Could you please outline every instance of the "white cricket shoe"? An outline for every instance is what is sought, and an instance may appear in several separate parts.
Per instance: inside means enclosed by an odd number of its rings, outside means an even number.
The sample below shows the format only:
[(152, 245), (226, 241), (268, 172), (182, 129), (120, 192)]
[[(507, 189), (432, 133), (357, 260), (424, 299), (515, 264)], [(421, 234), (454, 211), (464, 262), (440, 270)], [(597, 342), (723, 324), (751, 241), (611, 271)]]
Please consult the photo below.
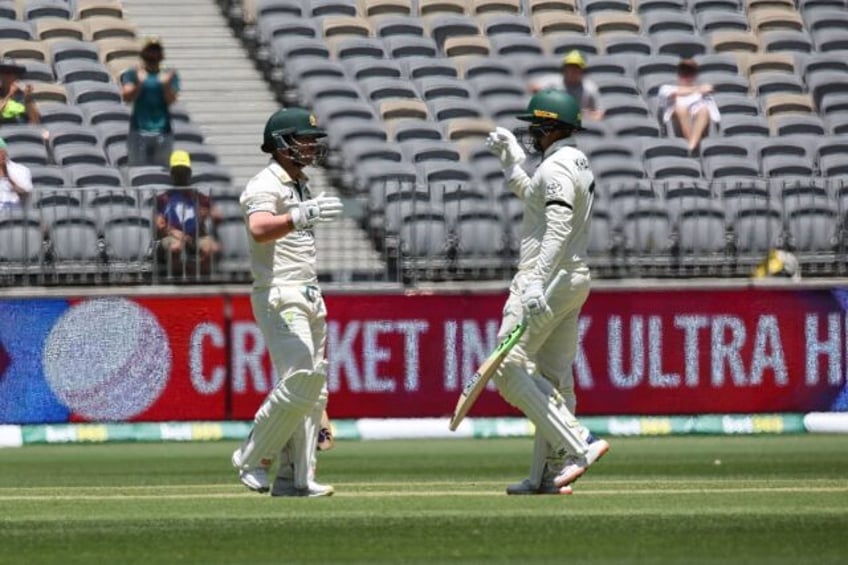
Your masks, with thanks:
[(334, 487), (320, 484), (314, 481), (309, 481), (307, 488), (299, 488), (295, 486), (293, 481), (282, 477), (277, 477), (274, 482), (271, 492), (271, 496), (278, 497), (318, 497), (331, 496), (334, 492)]
[(596, 440), (589, 444), (588, 449), (585, 455), (580, 457), (570, 456), (566, 459), (565, 464), (559, 474), (554, 480), (554, 484), (561, 488), (571, 484), (582, 476), (590, 466), (596, 462), (608, 452), (610, 447), (607, 441), (603, 440)]
[(250, 469), (242, 469), (241, 460), (241, 453), (240, 449), (236, 449), (233, 453), (232, 458), (232, 463), (235, 468), (239, 469), (239, 475), (240, 481), (249, 489), (261, 493), (269, 492), (269, 482), (267, 468), (261, 466)]
[(574, 493), (572, 487), (567, 485), (561, 488), (556, 486), (552, 480), (543, 480), (542, 485), (534, 485), (529, 478), (517, 483), (510, 484), (505, 491), (509, 495), (569, 495)]

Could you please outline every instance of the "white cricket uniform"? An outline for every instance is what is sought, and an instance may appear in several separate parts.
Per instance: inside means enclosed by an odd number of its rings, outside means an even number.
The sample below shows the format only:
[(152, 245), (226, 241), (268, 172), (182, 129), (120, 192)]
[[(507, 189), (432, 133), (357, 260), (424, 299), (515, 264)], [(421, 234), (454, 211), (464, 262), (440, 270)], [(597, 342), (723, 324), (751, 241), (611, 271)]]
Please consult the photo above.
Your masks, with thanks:
[[(294, 447), (307, 462), (294, 472), (299, 487), (306, 487), (307, 473), (314, 464), (314, 449), (317, 439), (317, 428), (327, 401), (325, 348), (326, 338), (326, 308), (317, 282), (315, 241), (312, 229), (294, 231), (272, 242), (258, 243), (249, 235), (251, 264), (254, 280), (251, 301), (255, 319), (262, 332), (278, 378), (278, 383), (257, 413), (252, 434), (242, 449), (244, 468), (259, 465), (267, 467), (289, 441), (303, 444)], [(288, 213), (300, 202), (312, 198), (305, 183), (293, 180), (279, 164), (272, 162), (249, 181), (239, 200), (246, 219), (255, 212), (270, 212), (276, 215)], [(277, 413), (290, 409), (294, 404), (303, 424), (286, 431), (286, 425), (272, 425)], [(293, 454), (297, 468), (298, 454)]]
[[(570, 145), (570, 140), (558, 140), (544, 152), (542, 161), (531, 178), (517, 165), (507, 172), (508, 186), (524, 203), (518, 271), (510, 285), (510, 295), (505, 306), (498, 338), (503, 338), (524, 317), (521, 296), (529, 279), (541, 279), (546, 289), (552, 281), (557, 281), (547, 301), (554, 315), (550, 321), (540, 328), (530, 326), (505, 360), (494, 379), (506, 400), (522, 409), (558, 452), (563, 448), (572, 453), (584, 451), (587, 431), (576, 423), (573, 416), (576, 405), (572, 369), (577, 349), (579, 312), (589, 293), (590, 273), (585, 261), (594, 195), (594, 178), (585, 155)], [(524, 398), (531, 393), (517, 383), (531, 377), (545, 397), (564, 405), (568, 412), (565, 416), (571, 440), (566, 446), (560, 438), (554, 441), (553, 432), (544, 428), (545, 422), (535, 422), (533, 413), (526, 408), (539, 400)], [(539, 413), (537, 419), (548, 420)]]

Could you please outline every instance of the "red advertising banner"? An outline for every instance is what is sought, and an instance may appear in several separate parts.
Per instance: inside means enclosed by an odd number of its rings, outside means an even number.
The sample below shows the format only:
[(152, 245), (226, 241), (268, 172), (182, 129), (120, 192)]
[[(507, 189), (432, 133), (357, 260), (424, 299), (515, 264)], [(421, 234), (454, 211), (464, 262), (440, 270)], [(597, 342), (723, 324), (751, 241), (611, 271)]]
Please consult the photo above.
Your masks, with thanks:
[[(848, 410), (846, 375), (848, 368), (848, 290), (680, 290), (652, 291), (594, 290), (580, 316), (580, 345), (574, 369), (580, 415), (794, 412)], [(129, 420), (136, 421), (250, 419), (275, 380), (262, 334), (253, 319), (248, 294), (218, 297), (161, 297), (55, 300), (0, 300), (0, 423), (55, 421)], [(387, 417), (434, 417), (450, 415), (461, 388), (494, 347), (506, 293), (444, 294), (327, 295), (330, 411), (334, 418)], [(491, 389), (482, 395), (471, 416), (496, 416), (517, 414)]]

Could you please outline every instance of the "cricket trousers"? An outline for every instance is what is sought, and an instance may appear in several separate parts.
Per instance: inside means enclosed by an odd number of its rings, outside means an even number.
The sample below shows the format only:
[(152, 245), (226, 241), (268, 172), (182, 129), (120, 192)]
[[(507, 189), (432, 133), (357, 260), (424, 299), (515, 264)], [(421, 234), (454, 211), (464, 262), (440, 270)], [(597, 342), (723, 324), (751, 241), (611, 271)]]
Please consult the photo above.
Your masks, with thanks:
[(257, 465), (268, 467), (288, 442), (295, 442), (294, 458), (302, 463), (295, 467), (296, 482), (304, 486), (313, 460), (321, 416), (327, 402), (325, 347), (326, 341), (326, 308), (319, 288), (314, 285), (292, 285), (256, 290), (250, 296), (255, 319), (264, 337), (273, 365), (276, 378), (267, 397), (257, 411), (252, 432), (241, 449), (241, 463), (237, 464), (246, 468)]
[[(569, 410), (574, 414), (576, 402), (572, 366), (576, 357), (578, 341), (578, 324), (580, 311), (589, 294), (591, 280), (589, 269), (583, 265), (565, 273), (559, 278), (548, 302), (553, 314), (552, 319), (543, 327), (537, 330), (529, 327), (513, 350), (516, 355), (522, 356), (527, 365), (527, 371), (531, 374), (538, 374), (550, 381), (564, 396)], [(499, 330), (498, 341), (502, 340), (511, 329), (520, 322), (523, 316), (523, 309), (520, 298), (526, 284), (525, 276), (520, 272), (514, 279), (510, 289), (510, 294), (503, 311), (503, 319)]]

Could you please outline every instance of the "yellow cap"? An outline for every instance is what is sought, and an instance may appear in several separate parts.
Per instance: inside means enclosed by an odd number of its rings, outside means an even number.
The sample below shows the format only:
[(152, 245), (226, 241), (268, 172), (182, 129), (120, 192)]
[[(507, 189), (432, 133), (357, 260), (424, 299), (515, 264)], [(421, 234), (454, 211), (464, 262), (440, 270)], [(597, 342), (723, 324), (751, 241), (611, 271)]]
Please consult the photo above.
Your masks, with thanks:
[(142, 50), (152, 46), (157, 46), (161, 48), (163, 45), (160, 37), (156, 36), (148, 36), (144, 38), (142, 45)]
[(191, 168), (191, 161), (190, 156), (188, 152), (183, 150), (176, 150), (171, 153), (170, 159), (170, 168), (180, 167), (184, 167)]
[(586, 62), (584, 58), (580, 52), (576, 50), (572, 50), (567, 54), (563, 60), (563, 65), (575, 65), (583, 69), (587, 68)]

